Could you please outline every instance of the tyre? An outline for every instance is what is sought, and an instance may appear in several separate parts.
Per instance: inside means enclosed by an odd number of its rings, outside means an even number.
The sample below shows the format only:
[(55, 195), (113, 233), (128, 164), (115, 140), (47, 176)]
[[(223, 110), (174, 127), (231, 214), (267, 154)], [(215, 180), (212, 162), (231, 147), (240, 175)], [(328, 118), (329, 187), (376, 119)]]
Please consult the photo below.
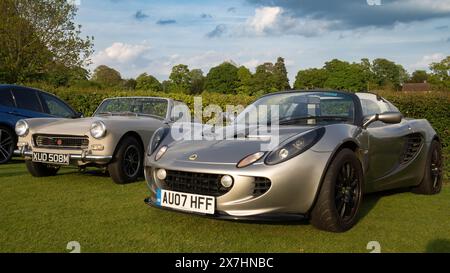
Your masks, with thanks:
[(117, 148), (112, 162), (108, 166), (108, 170), (113, 181), (118, 184), (124, 184), (133, 182), (137, 181), (139, 177), (143, 175), (143, 158), (144, 150), (141, 144), (136, 138), (130, 136), (124, 138), (119, 144)]
[(15, 147), (16, 147), (16, 136), (14, 132), (9, 128), (4, 126), (0, 126), (0, 164), (4, 164), (8, 162), (9, 162), (13, 155)]
[(327, 170), (316, 202), (311, 212), (311, 220), (312, 225), (319, 229), (332, 232), (343, 232), (349, 230), (356, 224), (358, 212), (362, 201), (363, 190), (364, 184), (363, 171), (359, 160), (356, 156), (354, 152), (348, 149), (343, 149), (335, 157)]
[(421, 183), (411, 191), (415, 192), (413, 193), (428, 195), (432, 195), (440, 193), (442, 188), (443, 178), (443, 168), (442, 149), (441, 145), (437, 140), (433, 140), (431, 144), (429, 153), (427, 158), (424, 177)]
[(60, 168), (59, 166), (53, 166), (41, 163), (33, 162), (29, 160), (25, 161), (27, 169), (32, 176), (37, 177), (45, 177), (52, 176), (56, 175)]

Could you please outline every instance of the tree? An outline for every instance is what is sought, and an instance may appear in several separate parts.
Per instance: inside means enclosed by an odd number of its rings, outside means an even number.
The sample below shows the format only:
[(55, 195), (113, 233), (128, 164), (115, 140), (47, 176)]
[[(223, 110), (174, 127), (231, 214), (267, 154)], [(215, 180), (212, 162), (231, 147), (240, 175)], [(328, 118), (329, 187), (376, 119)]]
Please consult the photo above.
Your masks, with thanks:
[(162, 91), (162, 84), (153, 76), (146, 73), (142, 73), (144, 74), (139, 75), (136, 80), (136, 89), (141, 90), (160, 91)]
[(65, 0), (1, 0), (0, 5), (0, 81), (12, 83), (22, 81), (29, 81), (43, 79), (56, 63), (59, 67), (72, 69), (83, 66), (89, 63), (89, 59), (93, 52), (93, 38), (80, 38), (80, 26), (75, 25), (74, 20), (77, 10), (75, 5)]
[(398, 90), (403, 83), (408, 79), (408, 75), (406, 71), (402, 66), (395, 63), (386, 59), (379, 58), (374, 60), (372, 64), (372, 68), (374, 75), (374, 80), (377, 85), (381, 87), (392, 87)]
[(409, 78), (409, 82), (414, 83), (423, 83), (427, 81), (428, 79), (428, 73), (424, 70), (417, 70), (413, 72), (410, 79)]
[(129, 90), (135, 90), (137, 85), (137, 81), (134, 79), (127, 79), (123, 81), (122, 85), (124, 89)]
[(205, 85), (205, 90), (211, 92), (216, 92), (224, 94), (235, 94), (238, 86), (238, 68), (234, 65), (228, 62), (224, 62), (218, 66), (212, 68), (207, 75)]
[(331, 61), (326, 63), (324, 67), (327, 73), (327, 78), (324, 84), (324, 87), (327, 88), (357, 92), (366, 90), (367, 86), (367, 82), (365, 77), (364, 70), (361, 64), (351, 63), (346, 62), (335, 59)]
[(269, 93), (278, 91), (280, 90), (277, 85), (275, 80), (274, 73), (275, 69), (273, 63), (267, 62), (256, 67), (256, 71), (253, 77), (253, 81), (252, 88), (253, 90), (252, 95), (261, 95)]
[(251, 95), (252, 93), (252, 82), (253, 76), (249, 69), (244, 66), (240, 66), (242, 67), (239, 67), (237, 72), (238, 82), (237, 86), (238, 86), (236, 90), (238, 94)]
[(123, 80), (119, 72), (109, 67), (104, 65), (99, 65), (94, 71), (92, 78), (93, 81), (98, 83), (104, 86), (110, 87), (113, 86), (117, 86), (121, 84)]
[(312, 68), (312, 69), (301, 70), (297, 72), (296, 80), (294, 84), (294, 88), (300, 90), (304, 89), (308, 90), (313, 89), (323, 89), (328, 76), (326, 71), (327, 70), (323, 69)]
[(191, 80), (190, 85), (190, 94), (199, 94), (203, 92), (204, 90), (205, 83), (206, 79), (204, 75), (203, 76), (203, 71), (200, 69), (194, 69), (189, 72), (190, 80)]
[(436, 88), (440, 90), (450, 90), (450, 56), (448, 56), (440, 62), (437, 62), (430, 64), (430, 69), (432, 73), (430, 77), (430, 81), (435, 87)]
[(180, 64), (175, 66), (174, 66), (171, 73), (169, 77), (171, 83), (170, 87), (170, 91), (173, 92), (189, 93), (191, 81), (188, 65)]
[(277, 89), (281, 91), (282, 90), (289, 90), (290, 88), (289, 80), (287, 70), (285, 66), (285, 61), (282, 57), (278, 57), (277, 61), (274, 66), (273, 76), (274, 78), (274, 83)]
[(80, 67), (70, 68), (65, 67), (63, 64), (55, 63), (47, 72), (44, 79), (49, 83), (57, 87), (62, 86), (70, 86), (77, 85), (82, 82), (85, 83), (88, 81), (89, 72), (85, 69)]

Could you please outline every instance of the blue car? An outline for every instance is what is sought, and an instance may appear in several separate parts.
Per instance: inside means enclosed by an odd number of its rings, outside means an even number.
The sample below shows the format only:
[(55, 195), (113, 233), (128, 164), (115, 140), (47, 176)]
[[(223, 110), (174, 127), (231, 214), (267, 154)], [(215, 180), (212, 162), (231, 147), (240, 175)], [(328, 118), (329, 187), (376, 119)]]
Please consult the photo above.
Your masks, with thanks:
[(50, 117), (65, 118), (78, 118), (83, 115), (77, 112), (66, 103), (57, 97), (49, 93), (43, 91), (25, 87), (13, 85), (0, 85), (0, 164), (7, 163), (11, 158), (16, 147), (17, 137), (14, 130), (16, 122), (21, 119), (34, 118), (46, 118)]

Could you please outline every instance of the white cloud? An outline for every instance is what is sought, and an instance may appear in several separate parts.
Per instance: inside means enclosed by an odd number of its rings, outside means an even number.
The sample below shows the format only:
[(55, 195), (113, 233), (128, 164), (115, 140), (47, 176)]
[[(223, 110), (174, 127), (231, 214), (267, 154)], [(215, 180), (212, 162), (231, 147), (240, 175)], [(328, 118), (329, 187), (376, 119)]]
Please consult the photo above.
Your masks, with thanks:
[(94, 64), (98, 65), (103, 64), (112, 64), (116, 63), (121, 64), (137, 61), (136, 60), (143, 57), (151, 48), (148, 44), (143, 44), (135, 45), (116, 42), (109, 47), (101, 51), (94, 56), (93, 59)]
[(261, 8), (257, 8), (255, 11), (255, 15), (251, 18), (248, 21), (248, 25), (252, 28), (258, 33), (262, 33), (267, 29), (273, 28), (277, 21), (283, 10), (282, 8), (278, 7), (265, 7)]
[(423, 56), (420, 60), (410, 66), (412, 70), (423, 69), (427, 70), (428, 69), (430, 64), (434, 62), (439, 62), (445, 58), (445, 55), (441, 53), (436, 53), (432, 54)]
[(333, 21), (328, 21), (315, 19), (306, 17), (302, 18), (295, 17), (280, 7), (263, 7), (255, 9), (255, 14), (247, 20), (245, 25), (243, 28), (239, 27), (238, 33), (245, 34), (251, 34), (259, 36), (289, 34), (294, 35), (307, 36), (305, 37), (315, 36), (323, 33), (330, 29), (331, 26), (337, 22)]

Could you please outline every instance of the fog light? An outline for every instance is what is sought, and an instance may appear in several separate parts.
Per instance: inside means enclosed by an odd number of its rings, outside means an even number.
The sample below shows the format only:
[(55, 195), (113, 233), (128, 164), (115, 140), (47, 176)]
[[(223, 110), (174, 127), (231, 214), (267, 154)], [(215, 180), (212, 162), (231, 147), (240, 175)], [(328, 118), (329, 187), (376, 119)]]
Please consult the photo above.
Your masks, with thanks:
[(226, 175), (221, 178), (221, 183), (223, 187), (228, 188), (232, 187), (233, 183), (233, 178), (230, 176)]
[(167, 177), (167, 173), (165, 169), (159, 169), (156, 174), (156, 177), (160, 180), (165, 180)]

